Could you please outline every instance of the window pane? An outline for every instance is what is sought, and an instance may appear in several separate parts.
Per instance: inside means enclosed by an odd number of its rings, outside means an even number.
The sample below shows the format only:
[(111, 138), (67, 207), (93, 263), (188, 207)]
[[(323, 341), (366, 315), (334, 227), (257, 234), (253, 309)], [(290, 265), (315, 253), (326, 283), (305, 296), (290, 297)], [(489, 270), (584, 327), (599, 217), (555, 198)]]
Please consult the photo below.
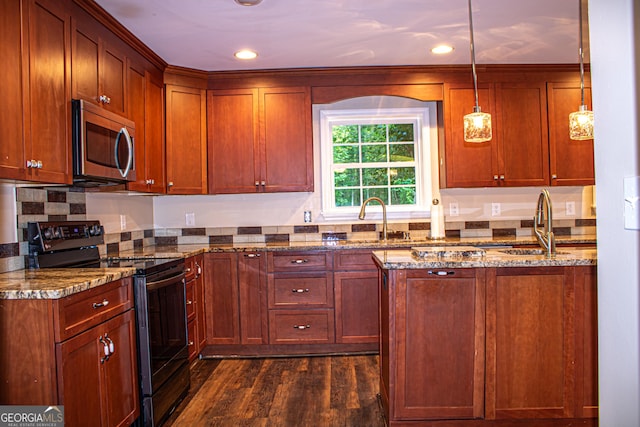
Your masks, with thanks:
[(405, 185), (416, 184), (415, 169), (414, 167), (402, 167), (400, 168), (393, 168), (390, 173), (390, 177), (391, 185)]
[(389, 185), (389, 181), (388, 177), (387, 168), (362, 168), (363, 176), (363, 185), (368, 186), (385, 186)]
[(359, 163), (359, 154), (358, 145), (341, 145), (333, 147), (333, 159), (334, 163)]
[(360, 169), (346, 169), (342, 171), (334, 171), (334, 182), (336, 188), (341, 187), (360, 187)]
[(415, 160), (414, 148), (414, 144), (393, 144), (389, 146), (390, 158), (391, 162), (410, 162)]
[(362, 145), (362, 163), (383, 162), (387, 162), (386, 145)]
[(360, 206), (361, 202), (360, 197), (360, 191), (357, 189), (341, 189), (335, 191), (335, 207), (348, 206)]
[(389, 142), (414, 142), (413, 124), (409, 123), (410, 124), (389, 124)]
[(361, 125), (361, 142), (386, 142), (387, 140), (386, 130), (387, 126), (383, 124), (376, 125)]
[(402, 187), (398, 188), (391, 188), (391, 204), (396, 205), (406, 205), (415, 204), (415, 199), (416, 191), (415, 187)]
[(358, 143), (358, 125), (336, 125), (332, 127), (332, 132), (333, 144)]
[(365, 198), (373, 197), (377, 197), (383, 200), (385, 204), (389, 204), (388, 197), (388, 193), (386, 188), (367, 188), (363, 189), (363, 194)]

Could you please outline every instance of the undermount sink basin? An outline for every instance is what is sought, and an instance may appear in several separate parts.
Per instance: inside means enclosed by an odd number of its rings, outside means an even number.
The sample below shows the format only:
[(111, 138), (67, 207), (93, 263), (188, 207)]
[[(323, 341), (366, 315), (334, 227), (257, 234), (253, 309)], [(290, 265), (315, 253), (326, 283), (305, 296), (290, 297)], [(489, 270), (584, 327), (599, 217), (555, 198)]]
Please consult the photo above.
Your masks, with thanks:
[[(517, 248), (515, 249), (510, 249), (498, 250), (500, 252), (511, 255), (525, 256), (528, 255), (532, 256), (539, 255), (546, 255), (547, 251), (543, 249), (533, 249)], [(556, 255), (560, 255), (567, 254), (567, 252), (560, 251), (556, 251)]]

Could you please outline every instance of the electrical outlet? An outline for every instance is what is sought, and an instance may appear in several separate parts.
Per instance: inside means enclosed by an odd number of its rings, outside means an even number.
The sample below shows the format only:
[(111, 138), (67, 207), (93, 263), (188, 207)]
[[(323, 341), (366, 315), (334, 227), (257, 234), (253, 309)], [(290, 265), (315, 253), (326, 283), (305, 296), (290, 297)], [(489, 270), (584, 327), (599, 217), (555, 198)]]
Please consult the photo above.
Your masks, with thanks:
[(126, 229), (126, 215), (120, 215), (120, 225), (121, 231), (127, 230)]
[(492, 203), (491, 206), (491, 216), (500, 216), (501, 214), (501, 204), (499, 203)]
[(573, 201), (567, 201), (565, 205), (565, 212), (567, 216), (574, 216), (576, 215), (575, 208), (575, 202)]
[(187, 226), (195, 226), (195, 214), (193, 213), (186, 213), (185, 216), (185, 221)]
[(449, 203), (449, 216), (453, 217), (457, 217), (459, 214), (459, 206), (457, 202), (453, 202)]

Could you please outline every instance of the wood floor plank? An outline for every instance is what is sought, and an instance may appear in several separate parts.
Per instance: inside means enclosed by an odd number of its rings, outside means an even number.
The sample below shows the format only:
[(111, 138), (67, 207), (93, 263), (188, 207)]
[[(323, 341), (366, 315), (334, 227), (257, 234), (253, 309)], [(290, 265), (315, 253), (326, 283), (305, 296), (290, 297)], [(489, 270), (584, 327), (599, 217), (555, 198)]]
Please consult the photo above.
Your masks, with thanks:
[(384, 423), (376, 396), (378, 392), (378, 356), (358, 356), (305, 357), (253, 359), (225, 359), (216, 361), (217, 365), (212, 368), (208, 365), (213, 360), (201, 360), (192, 370), (192, 375), (200, 375), (194, 378), (201, 383), (196, 393), (191, 393), (163, 427), (201, 426), (288, 427), (306, 426), (323, 427), (383, 427)]

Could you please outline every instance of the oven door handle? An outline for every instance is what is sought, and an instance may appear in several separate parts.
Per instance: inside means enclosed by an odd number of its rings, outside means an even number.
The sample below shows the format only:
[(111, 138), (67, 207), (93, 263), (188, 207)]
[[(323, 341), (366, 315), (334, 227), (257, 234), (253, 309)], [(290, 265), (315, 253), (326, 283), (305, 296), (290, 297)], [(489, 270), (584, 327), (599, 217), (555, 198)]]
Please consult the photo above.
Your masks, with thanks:
[(180, 274), (172, 276), (168, 278), (156, 281), (151, 281), (146, 283), (147, 290), (153, 290), (162, 288), (176, 283), (176, 281), (180, 281), (184, 282), (185, 277), (185, 273), (181, 272)]

